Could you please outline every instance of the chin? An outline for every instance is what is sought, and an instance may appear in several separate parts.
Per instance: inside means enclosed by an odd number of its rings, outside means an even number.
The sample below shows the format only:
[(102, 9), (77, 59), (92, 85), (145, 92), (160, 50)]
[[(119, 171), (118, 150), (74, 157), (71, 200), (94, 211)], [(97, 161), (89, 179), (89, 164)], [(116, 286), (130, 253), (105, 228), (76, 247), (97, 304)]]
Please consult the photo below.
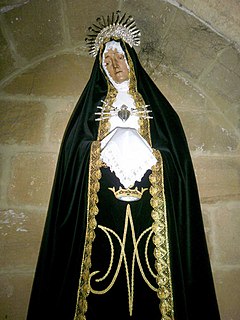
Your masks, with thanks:
[(123, 78), (119, 79), (120, 78), (114, 80), (114, 81), (119, 84), (128, 80), (128, 78)]

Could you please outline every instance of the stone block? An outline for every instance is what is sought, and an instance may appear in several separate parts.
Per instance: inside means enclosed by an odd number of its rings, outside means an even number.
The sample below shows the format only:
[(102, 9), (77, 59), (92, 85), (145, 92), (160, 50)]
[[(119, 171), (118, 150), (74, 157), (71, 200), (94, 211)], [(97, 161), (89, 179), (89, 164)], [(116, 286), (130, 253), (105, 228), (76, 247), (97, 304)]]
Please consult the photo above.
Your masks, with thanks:
[(61, 9), (58, 1), (47, 1), (49, 0), (37, 1), (26, 1), (22, 6), (16, 7), (12, 10), (7, 11), (4, 15), (5, 16), (5, 20), (12, 35), (13, 45), (20, 56), (30, 60), (38, 56), (48, 53), (61, 47), (63, 43)]
[(165, 36), (162, 46), (163, 57), (162, 63), (167, 65), (169, 64), (187, 74), (193, 78), (198, 78), (201, 73), (216, 57), (221, 50), (228, 45), (226, 40), (223, 39), (210, 29), (206, 27), (200, 22), (196, 20), (193, 16), (189, 15), (181, 10), (177, 10), (174, 20)]
[(0, 54), (0, 81), (2, 80), (8, 75), (15, 69), (14, 64), (14, 60), (11, 54), (11, 52), (8, 44), (0, 28), (0, 49), (1, 47)]
[(238, 158), (230, 157), (224, 156), (226, 157), (208, 156), (204, 157), (198, 156), (193, 156), (193, 161), (196, 172), (196, 176), (198, 184), (200, 196), (203, 203), (206, 202), (211, 202), (224, 199), (234, 200), (237, 197), (239, 197), (239, 191), (240, 187), (239, 182), (239, 178), (240, 166)]
[(202, 204), (201, 207), (202, 211), (202, 215), (204, 224), (204, 229), (207, 242), (208, 250), (210, 258), (211, 263), (213, 266), (214, 262), (214, 252), (213, 235), (213, 231), (212, 226), (211, 215), (208, 210), (209, 204)]
[(177, 8), (168, 3), (164, 1), (152, 0), (151, 2), (147, 2), (142, 0), (135, 0), (131, 1), (125, 1), (123, 4), (122, 12), (127, 12), (132, 14), (137, 23), (137, 27), (141, 30), (141, 47), (140, 56), (147, 59), (148, 58), (159, 61), (161, 56), (161, 49), (162, 43), (174, 16), (176, 12)]
[(214, 98), (215, 95), (219, 95), (224, 97), (231, 102), (235, 102), (239, 101), (240, 97), (240, 76), (233, 71), (228, 69), (225, 65), (216, 61), (211, 70), (210, 70), (200, 78), (200, 84), (205, 91), (210, 96)]
[(238, 75), (239, 77), (240, 75), (240, 54), (234, 47), (230, 46), (224, 50), (218, 58), (219, 63), (225, 66), (228, 70), (232, 71)]
[[(32, 87), (34, 83), (34, 74), (32, 73), (28, 73), (24, 72), (26, 73), (21, 73), (15, 77), (13, 77), (13, 80), (6, 82), (7, 83), (3, 85), (3, 89), (2, 90), (11, 95), (18, 95), (16, 94), (24, 95), (28, 96), (31, 95), (32, 89)], [(6, 91), (5, 89), (6, 87)]]
[(71, 112), (59, 112), (54, 115), (54, 116), (51, 123), (50, 136), (50, 141), (54, 143), (60, 143), (62, 139), (64, 133), (69, 119), (71, 115)]
[(46, 107), (42, 103), (38, 102), (29, 101), (25, 102), (21, 101), (2, 100), (0, 103), (1, 125), (0, 128), (0, 143), (5, 144), (21, 144), (28, 145), (39, 144), (43, 142), (44, 136), (44, 130), (46, 111)]
[(30, 295), (32, 283), (33, 275), (30, 273), (22, 271), (13, 271), (15, 272), (9, 271), (10, 272), (4, 271), (6, 272), (1, 272), (0, 277), (0, 306), (1, 304), (0, 313), (0, 319), (15, 320), (22, 320), (26, 319), (27, 312)]
[(188, 140), (189, 146), (192, 151), (196, 151), (200, 152), (225, 153), (235, 152), (238, 148), (239, 144), (239, 139), (233, 127), (229, 123), (223, 116), (220, 112), (203, 112), (199, 113), (198, 111), (193, 112), (189, 111), (180, 111), (179, 114)]
[(210, 95), (213, 94), (215, 95), (213, 100), (209, 95), (209, 97), (206, 101), (206, 110), (210, 110), (212, 109), (219, 112), (220, 111), (222, 115), (228, 123), (228, 127), (232, 125), (232, 130), (236, 130), (236, 132), (239, 130), (240, 126), (240, 106), (238, 102), (230, 102), (227, 98), (227, 97), (222, 96), (214, 94), (215, 93), (211, 92)]
[(43, 212), (31, 212), (24, 209), (20, 211), (19, 207), (18, 209), (12, 209), (0, 210), (0, 244), (1, 242), (0, 251), (0, 266), (1, 270), (14, 270), (18, 268), (26, 268), (33, 271), (35, 270), (39, 249), (42, 236), (43, 228), (45, 222), (46, 212), (42, 211)]
[(217, 202), (209, 207), (209, 211), (211, 216), (212, 222), (212, 227), (214, 236), (213, 240), (214, 244), (214, 260), (215, 264), (222, 265), (229, 265), (227, 266), (239, 265), (240, 259), (240, 248), (238, 244), (240, 243), (240, 214), (239, 216), (240, 208), (240, 199), (239, 201), (223, 202)]
[(208, 66), (210, 64), (214, 61), (211, 57), (207, 56), (206, 53), (196, 49), (193, 44), (189, 43), (188, 42), (188, 46), (186, 46), (182, 56), (179, 60), (178, 63), (178, 69), (181, 70), (181, 73), (186, 74), (194, 79), (197, 79)]
[(227, 0), (229, 1), (221, 0), (211, 0), (213, 1), (205, 0), (201, 1), (195, 0), (178, 0), (178, 2), (181, 6), (185, 7), (183, 10), (186, 8), (195, 15), (201, 19), (203, 19), (206, 23), (210, 25), (221, 34), (225, 35), (230, 40), (239, 44), (239, 32), (240, 24), (239, 15), (240, 9), (238, 0)]
[(2, 189), (3, 185), (2, 186), (3, 181), (3, 177), (1, 176), (3, 176), (3, 172), (4, 162), (2, 154), (0, 152), (0, 202), (2, 199), (3, 193)]
[(221, 269), (214, 272), (215, 285), (219, 306), (221, 316), (221, 320), (239, 319), (240, 311), (239, 296), (240, 298), (240, 267), (233, 268)]
[(93, 58), (82, 56), (78, 56), (74, 54), (64, 54), (62, 55), (52, 57), (45, 60), (33, 68), (26, 71), (17, 77), (3, 89), (6, 93), (13, 94), (29, 94), (37, 96), (79, 96), (86, 84), (89, 78), (93, 62)]
[(68, 23), (70, 36), (74, 44), (78, 43), (86, 38), (86, 32), (91, 25), (96, 22), (96, 18), (101, 16), (105, 16), (112, 13), (112, 12), (117, 10), (119, 6), (119, 2), (116, 0), (105, 0), (104, 4), (100, 1), (93, 1), (95, 2), (89, 1), (85, 2), (85, 1), (81, 2), (81, 6), (77, 1), (73, 0), (65, 1), (66, 11), (66, 16)]
[(48, 99), (44, 101), (46, 101), (46, 105), (48, 109), (49, 113), (49, 118), (51, 122), (52, 119), (50, 118), (56, 114), (54, 113), (65, 113), (67, 114), (72, 112), (77, 102), (79, 97), (69, 96), (71, 97), (55, 97), (52, 99)]
[(209, 105), (206, 108), (206, 102), (207, 98), (203, 95), (201, 91), (188, 81), (179, 75), (178, 74), (174, 74), (170, 72), (163, 69), (158, 68), (154, 70), (153, 76), (156, 84), (164, 95), (166, 97), (177, 112), (183, 110), (202, 111), (200, 112), (213, 109), (213, 106)]
[(20, 153), (15, 156), (12, 160), (12, 177), (9, 185), (8, 192), (8, 198), (11, 204), (20, 205), (47, 206), (49, 199), (55, 170), (56, 162), (56, 155), (51, 153)]

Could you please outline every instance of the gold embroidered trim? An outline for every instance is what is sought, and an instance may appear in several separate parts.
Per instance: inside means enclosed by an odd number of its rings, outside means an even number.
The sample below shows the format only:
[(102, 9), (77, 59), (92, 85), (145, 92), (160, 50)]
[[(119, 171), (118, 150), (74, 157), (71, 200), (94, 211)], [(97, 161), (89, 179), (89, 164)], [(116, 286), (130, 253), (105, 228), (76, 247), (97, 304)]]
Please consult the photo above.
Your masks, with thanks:
[[(116, 269), (112, 278), (109, 285), (105, 289), (99, 290), (94, 290), (91, 284), (91, 279), (101, 271), (99, 270), (95, 271), (90, 274), (90, 289), (93, 294), (97, 294), (101, 295), (107, 293), (113, 286), (118, 276), (122, 263), (123, 261), (124, 265), (126, 274), (126, 279), (128, 291), (129, 313), (131, 317), (133, 311), (134, 291), (134, 278), (135, 262), (137, 261), (138, 266), (142, 276), (147, 285), (154, 291), (157, 292), (158, 289), (153, 286), (148, 279), (144, 272), (138, 250), (138, 246), (143, 236), (149, 232), (145, 245), (145, 260), (149, 270), (155, 279), (158, 276), (151, 270), (147, 252), (148, 252), (149, 241), (153, 234), (152, 226), (143, 231), (137, 239), (136, 238), (134, 224), (131, 212), (131, 208), (129, 204), (127, 204), (126, 211), (124, 229), (122, 239), (119, 236), (115, 231), (109, 228), (99, 225), (98, 227), (103, 230), (107, 237), (111, 248), (110, 260), (108, 268), (105, 274), (100, 278), (95, 278), (94, 281), (96, 282), (100, 282), (106, 279), (112, 269), (114, 257), (114, 248), (113, 241), (111, 237), (111, 233), (118, 240), (121, 250), (118, 261)], [(129, 222), (131, 230), (134, 249), (132, 259), (131, 273), (129, 271), (125, 249), (127, 232)]]
[(89, 277), (89, 270), (91, 266), (91, 262), (92, 244), (95, 238), (95, 229), (97, 225), (96, 216), (99, 210), (97, 206), (98, 198), (97, 193), (100, 188), (99, 180), (101, 177), (101, 173), (100, 168), (101, 164), (100, 157), (100, 141), (96, 141), (92, 143), (90, 154), (89, 170), (88, 189), (87, 221), (86, 230), (84, 249), (82, 262), (79, 283), (75, 313), (74, 320), (86, 320), (85, 314), (87, 310), (87, 298), (90, 292)]
[[(108, 112), (109, 112), (111, 107), (115, 100), (117, 95), (117, 91), (114, 87), (110, 82), (108, 78), (106, 77), (108, 88), (107, 95), (104, 101), (105, 103), (105, 111)], [(98, 136), (97, 140), (101, 141), (109, 132), (110, 130), (110, 123), (109, 119), (102, 119), (99, 124), (98, 132)], [(105, 73), (102, 67), (102, 56), (103, 46), (100, 50), (99, 59), (99, 64), (103, 74), (105, 75)]]
[(153, 226), (152, 225), (154, 234), (153, 238), (153, 242), (155, 246), (154, 255), (156, 259), (155, 267), (157, 271), (157, 279), (156, 279), (158, 287), (157, 294), (160, 300), (160, 309), (162, 316), (162, 320), (174, 320), (174, 309), (173, 300), (172, 283), (170, 265), (170, 255), (169, 248), (168, 231), (168, 227), (165, 196), (164, 189), (164, 185), (163, 166), (161, 154), (158, 150), (154, 150), (154, 154), (157, 159), (157, 163), (152, 168), (152, 172), (149, 177), (150, 183), (151, 181), (150, 193), (152, 197), (150, 202), (153, 209), (152, 212), (152, 217), (154, 221)]
[[(110, 130), (110, 126), (111, 127), (109, 119), (101, 119), (103, 120), (99, 121), (98, 135), (97, 141), (102, 141), (104, 137), (106, 137)], [(116, 97), (117, 92), (115, 90), (112, 86), (109, 86), (108, 94), (107, 95), (104, 101), (105, 103), (105, 110), (106, 112), (110, 112), (111, 107)]]

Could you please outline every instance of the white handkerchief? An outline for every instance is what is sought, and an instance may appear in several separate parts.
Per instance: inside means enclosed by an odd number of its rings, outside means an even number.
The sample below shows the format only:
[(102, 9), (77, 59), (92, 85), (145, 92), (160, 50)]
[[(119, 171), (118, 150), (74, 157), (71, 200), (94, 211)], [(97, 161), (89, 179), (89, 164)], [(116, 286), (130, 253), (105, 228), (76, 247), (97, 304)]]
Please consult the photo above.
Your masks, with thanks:
[(129, 128), (117, 127), (104, 138), (101, 143), (101, 158), (106, 165), (110, 167), (110, 170), (114, 172), (121, 182), (125, 188), (132, 187), (136, 181), (140, 181), (147, 170), (151, 168), (157, 161), (152, 152), (152, 148), (143, 137), (139, 134), (137, 130), (133, 128)]

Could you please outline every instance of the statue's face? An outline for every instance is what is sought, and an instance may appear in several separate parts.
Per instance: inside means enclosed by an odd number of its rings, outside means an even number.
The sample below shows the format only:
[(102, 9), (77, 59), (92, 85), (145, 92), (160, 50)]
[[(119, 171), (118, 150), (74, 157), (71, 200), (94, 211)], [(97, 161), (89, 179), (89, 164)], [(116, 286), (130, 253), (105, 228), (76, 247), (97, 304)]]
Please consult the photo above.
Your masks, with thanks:
[(118, 52), (117, 49), (109, 49), (104, 55), (104, 60), (106, 68), (110, 75), (113, 80), (117, 83), (121, 83), (129, 79), (129, 72), (128, 67), (124, 58), (124, 54)]

